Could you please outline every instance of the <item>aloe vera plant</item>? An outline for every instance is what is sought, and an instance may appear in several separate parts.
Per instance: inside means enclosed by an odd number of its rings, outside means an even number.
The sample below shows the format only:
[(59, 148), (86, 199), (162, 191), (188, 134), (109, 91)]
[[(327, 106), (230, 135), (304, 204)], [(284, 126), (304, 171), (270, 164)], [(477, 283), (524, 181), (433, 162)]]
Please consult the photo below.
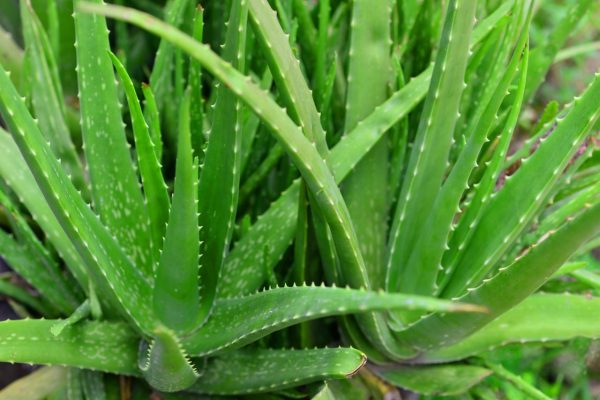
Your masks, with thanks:
[[(530, 49), (529, 32), (535, 9), (527, 1), (505, 1), (497, 6), (473, 0), (448, 0), (442, 12), (432, 1), (320, 1), (314, 6), (302, 0), (168, 1), (163, 8), (146, 1), (131, 2), (144, 11), (94, 0), (47, 3), (19, 0), (24, 52), (8, 37), (0, 36), (0, 211), (0, 256), (38, 293), (34, 295), (9, 279), (0, 281), (0, 293), (9, 296), (26, 319), (0, 322), (0, 361), (53, 365), (26, 379), (41, 385), (37, 396), (72, 399), (147, 397), (153, 389), (166, 398), (195, 398), (202, 395), (337, 398), (362, 398), (404, 388), (427, 395), (461, 395), (492, 374), (533, 397), (547, 398), (543, 392), (486, 357), (486, 351), (512, 343), (557, 341), (600, 337), (600, 325), (585, 315), (593, 314), (599, 300), (561, 293), (536, 293), (545, 283), (567, 274), (592, 284), (595, 276), (580, 258), (600, 241), (600, 183), (597, 123), (600, 113), (600, 76), (594, 77), (585, 91), (562, 110), (549, 107), (523, 148), (508, 156), (523, 110), (547, 72), (570, 32), (591, 7), (592, 1), (577, 2), (546, 43)], [(159, 37), (157, 52), (141, 55), (132, 38), (151, 41)], [(77, 104), (66, 102), (69, 74), (77, 73)], [(66, 52), (77, 62), (73, 72), (57, 66)], [(74, 34), (75, 46), (60, 40)], [(349, 382), (334, 380), (359, 374)], [(73, 10), (73, 20), (61, 18)]]

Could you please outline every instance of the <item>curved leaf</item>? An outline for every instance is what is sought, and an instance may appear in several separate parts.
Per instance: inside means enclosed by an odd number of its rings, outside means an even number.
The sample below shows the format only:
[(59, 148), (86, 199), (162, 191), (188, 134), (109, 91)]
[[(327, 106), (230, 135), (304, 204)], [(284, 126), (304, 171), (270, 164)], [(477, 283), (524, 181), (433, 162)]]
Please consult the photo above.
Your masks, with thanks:
[(367, 362), (365, 357), (359, 350), (339, 348), (340, 349), (286, 350), (269, 350), (259, 349), (243, 350), (229, 353), (225, 356), (209, 360), (202, 375), (191, 390), (199, 393), (227, 395), (267, 392), (301, 385), (320, 380), (351, 377)]
[[(183, 340), (183, 347), (193, 356), (201, 356), (225, 350), (232, 347), (236, 348), (252, 342), (270, 333), (298, 323), (322, 317), (380, 310), (401, 309), (409, 310), (471, 312), (484, 311), (480, 308), (424, 297), (349, 289), (312, 286), (294, 287), (296, 286), (268, 290), (246, 297), (218, 300), (209, 319), (204, 326)], [(249, 316), (249, 318), (236, 318), (241, 315)]]

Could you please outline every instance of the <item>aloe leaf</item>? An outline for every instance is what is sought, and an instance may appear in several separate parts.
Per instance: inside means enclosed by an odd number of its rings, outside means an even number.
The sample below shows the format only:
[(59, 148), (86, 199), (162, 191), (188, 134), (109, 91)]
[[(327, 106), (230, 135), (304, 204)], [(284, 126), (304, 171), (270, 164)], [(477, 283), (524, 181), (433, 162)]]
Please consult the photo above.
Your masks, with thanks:
[(503, 164), (507, 154), (520, 112), (523, 99), (528, 67), (528, 51), (526, 50), (523, 58), (517, 91), (505, 124), (501, 132), (492, 158), (486, 166), (484, 174), (474, 190), (473, 196), (450, 238), (448, 245), (449, 250), (444, 253), (442, 260), (443, 272), (441, 276), (441, 282), (438, 287), (443, 289), (454, 270), (459, 257), (473, 234), (473, 229), (481, 218), (481, 213), (495, 188), (499, 176), (503, 168)]
[(51, 333), (51, 328), (56, 324), (58, 320), (16, 320), (0, 322), (0, 360), (7, 362), (13, 362), (43, 364), (57, 364), (127, 375), (139, 375), (136, 365), (138, 341), (138, 337), (124, 323), (92, 322), (86, 322), (66, 327), (60, 336), (56, 336)]
[[(367, 0), (353, 1), (348, 66), (345, 131), (349, 132), (356, 127), (358, 123), (374, 111), (376, 107), (386, 100), (391, 71), (390, 49), (392, 44), (390, 34), (392, 3), (387, 0), (379, 0), (375, 2)], [(374, 289), (384, 287), (385, 275), (385, 251), (388, 226), (387, 222), (390, 202), (388, 194), (389, 148), (387, 141), (379, 141), (357, 164), (344, 182), (343, 191), (359, 242), (359, 246), (367, 265), (369, 278)], [(364, 59), (370, 60), (365, 64)]]
[(156, 389), (166, 392), (180, 391), (188, 388), (195, 382), (199, 375), (182, 348), (178, 340), (173, 332), (163, 328), (159, 328), (153, 332), (153, 337), (152, 341), (146, 350), (141, 349), (140, 354), (140, 369), (144, 377), (149, 384)]
[(135, 267), (116, 241), (78, 193), (62, 169), (22, 100), (11, 83), (6, 72), (0, 67), (0, 112), (13, 133), (13, 137), (26, 161), (29, 170), (34, 177), (44, 197), (50, 206), (61, 227), (67, 234), (97, 285), (103, 288), (110, 287), (102, 292), (111, 298), (110, 303), (116, 305), (115, 299), (122, 305), (121, 311), (133, 319), (142, 330), (150, 330), (155, 321), (147, 302), (150, 297), (150, 287), (141, 274), (140, 269)]
[(176, 166), (175, 184), (172, 205), (162, 251), (156, 273), (153, 295), (153, 308), (158, 318), (168, 327), (177, 331), (187, 331), (198, 324), (199, 293), (198, 286), (198, 267), (200, 250), (198, 216), (198, 163), (193, 158), (190, 127), (189, 93), (182, 102), (179, 138)]
[(600, 203), (584, 211), (553, 234), (549, 235), (512, 264), (499, 269), (497, 274), (486, 280), (479, 286), (470, 290), (460, 298), (461, 302), (478, 304), (487, 308), (490, 312), (468, 316), (457, 316), (453, 314), (436, 314), (428, 316), (401, 332), (397, 333), (399, 340), (409, 340), (416, 348), (427, 351), (449, 346), (472, 334), (521, 302), (548, 280), (579, 247), (600, 233)]
[[(204, 141), (204, 132), (203, 128), (204, 120), (204, 101), (202, 93), (202, 69), (200, 64), (194, 59), (190, 60), (188, 76), (188, 84), (190, 92), (190, 103), (192, 106), (190, 109), (190, 125), (192, 141), (192, 145), (194, 150), (194, 155), (200, 159), (203, 153), (202, 148)], [(204, 21), (204, 10), (201, 5), (197, 5), (194, 17), (192, 35), (195, 40), (201, 43), (203, 41)]]
[[(163, 118), (169, 118), (177, 114), (176, 109), (177, 101), (171, 101), (174, 97), (174, 86), (173, 77), (175, 57), (175, 47), (166, 40), (162, 40), (159, 45), (150, 77), (150, 86), (153, 90), (158, 108), (165, 111)], [(189, 0), (171, 0), (165, 6), (164, 13), (167, 23), (176, 27), (180, 26), (184, 18), (184, 14), (188, 7)], [(174, 129), (167, 130), (173, 134)], [(172, 129), (177, 126), (171, 126)]]
[(530, 99), (544, 79), (547, 72), (553, 63), (559, 52), (575, 29), (580, 21), (587, 13), (590, 8), (595, 2), (592, 0), (581, 0), (574, 3), (570, 4), (563, 17), (558, 24), (546, 38), (545, 42), (532, 50), (531, 54), (530, 69), (528, 76), (528, 82), (525, 93), (525, 97), (526, 101)]
[[(237, 207), (241, 166), (241, 115), (242, 104), (231, 90), (223, 84), (218, 87), (211, 129), (199, 183), (199, 223), (202, 228), (200, 232), (200, 239), (202, 243), (202, 255), (200, 273), (200, 305), (199, 318), (204, 321), (212, 308), (222, 265), (229, 248)], [(248, 4), (246, 0), (233, 2), (229, 20), (223, 56), (229, 62), (231, 67), (244, 71)]]
[(72, 179), (77, 188), (87, 194), (87, 185), (84, 179), (83, 169), (70, 136), (69, 129), (64, 118), (65, 106), (63, 102), (63, 94), (58, 75), (58, 71), (46, 32), (34, 12), (29, 0), (21, 0), (20, 5), (22, 23), (27, 54), (27, 60), (30, 64), (30, 69), (36, 73), (29, 74), (30, 84), (37, 89), (31, 91), (32, 100), (36, 115), (41, 125), (45, 127), (44, 133), (52, 145), (53, 150)]
[(404, 283), (412, 271), (407, 268), (410, 251), (424, 231), (423, 221), (427, 220), (444, 177), (455, 125), (457, 119), (460, 96), (465, 85), (464, 78), (468, 56), (469, 44), (475, 9), (475, 2), (458, 0), (449, 2), (442, 35), (427, 98), (424, 107), (402, 187), (390, 234), (387, 267), (386, 287), (390, 290), (404, 290)]
[(84, 149), (92, 186), (92, 196), (95, 209), (104, 223), (116, 237), (123, 248), (146, 278), (151, 277), (153, 249), (152, 242), (148, 240), (150, 235), (148, 214), (144, 204), (137, 177), (131, 160), (123, 126), (112, 64), (108, 53), (109, 49), (108, 34), (105, 19), (75, 12), (75, 21), (77, 36), (78, 75)]
[[(291, 242), (295, 231), (296, 213), (297, 206), (295, 202), (297, 198), (299, 182), (290, 186), (252, 226), (247, 234), (235, 244), (225, 263), (219, 290), (221, 296), (228, 297), (251, 292), (259, 288), (265, 280), (264, 268), (255, 268), (265, 262), (270, 266), (275, 265), (281, 258)], [(390, 128), (409, 113), (425, 97), (433, 69), (429, 68), (393, 95), (370, 115), (362, 121), (333, 148), (327, 160), (338, 184), (344, 179), (356, 164)], [(480, 23), (473, 33), (472, 46), (479, 42), (511, 8), (506, 3)], [(264, 260), (264, 249), (267, 243), (270, 249), (267, 260)]]
[(233, 352), (226, 355), (209, 360), (202, 375), (191, 390), (199, 393), (227, 395), (258, 393), (293, 387), (321, 380), (352, 377), (366, 362), (366, 358), (359, 350), (339, 348), (340, 349), (283, 350), (250, 349)]
[(104, 377), (101, 372), (93, 371), (82, 370), (80, 374), (80, 380), (84, 395), (86, 399), (101, 400), (107, 400), (107, 396), (106, 389), (104, 381)]
[(144, 108), (146, 119), (147, 117), (148, 128), (156, 155), (156, 157), (159, 162), (162, 160), (163, 146), (162, 134), (161, 133), (160, 118), (158, 108), (154, 94), (150, 86), (146, 84), (142, 84), (142, 89), (145, 101)]
[[(18, 148), (8, 133), (0, 129), (0, 174), (10, 187), (18, 196), (20, 200), (27, 208), (35, 220), (45, 232), (48, 238), (77, 280), (82, 288), (86, 289), (88, 285), (88, 274), (84, 267), (85, 263), (55, 216), (29, 169)], [(106, 294), (101, 296), (104, 306), (110, 314), (114, 308), (110, 304), (111, 295), (108, 285), (105, 284), (97, 289)]]
[(13, 82), (18, 88), (22, 80), (21, 76), (22, 68), (24, 57), (24, 52), (15, 42), (10, 33), (6, 31), (0, 26), (0, 63), (6, 70), (10, 71)]
[[(329, 224), (343, 260), (352, 272), (345, 278), (356, 287), (364, 286), (366, 281), (364, 263), (359, 252), (356, 239), (347, 209), (340, 192), (327, 166), (316, 150), (302, 134), (300, 130), (287, 115), (266, 93), (231, 66), (220, 59), (205, 45), (199, 44), (189, 37), (170, 26), (143, 13), (114, 6), (101, 6), (83, 2), (80, 8), (86, 11), (106, 14), (119, 19), (124, 19), (172, 41), (201, 62), (205, 68), (223, 82), (257, 114), (261, 117), (284, 148), (304, 178)], [(149, 19), (153, 22), (148, 24)]]
[(282, 29), (274, 13), (266, 0), (249, 0), (249, 9), (253, 30), (260, 42), (279, 92), (282, 96), (292, 118), (302, 129), (306, 137), (315, 144), (320, 154), (326, 156), (328, 151), (325, 139), (325, 133), (321, 125), (320, 117), (314, 102), (312, 94), (302, 73), (298, 59), (293, 55), (288, 36)]
[[(37, 297), (35, 297), (22, 288), (3, 279), (0, 279), (0, 295), (9, 297), (14, 300), (33, 309), (43, 315), (49, 316), (54, 315), (56, 311), (43, 302)], [(3, 258), (4, 256), (4, 249), (2, 249)]]
[(88, 317), (91, 311), (90, 300), (85, 300), (67, 319), (61, 320), (54, 325), (50, 329), (52, 334), (56, 336), (60, 335), (67, 326), (73, 325)]
[(596, 338), (600, 337), (600, 324), (594, 319), (585, 317), (597, 313), (600, 308), (600, 299), (577, 295), (561, 294), (538, 294), (528, 298), (475, 333), (454, 345), (425, 354), (422, 359), (433, 362), (443, 362), (461, 359), (488, 351), (498, 347), (513, 343), (563, 341), (579, 337)]
[(159, 260), (158, 250), (162, 248), (164, 234), (169, 213), (170, 203), (167, 191), (167, 186), (162, 175), (161, 166), (155, 146), (150, 134), (150, 130), (145, 120), (133, 83), (124, 66), (113, 53), (109, 53), (111, 59), (124, 88), (131, 117), (136, 148), (137, 159), (148, 211), (151, 227), (151, 236), (155, 253), (152, 259)]
[(8, 218), (16, 238), (12, 238), (4, 232), (0, 230), (0, 253), (16, 272), (41, 293), (61, 313), (71, 313), (79, 302), (77, 289), (72, 289), (57, 264), (40, 241), (9, 198), (0, 191), (0, 202), (9, 213)]
[(66, 385), (67, 375), (67, 369), (59, 366), (54, 366), (50, 367), (43, 367), (15, 381), (0, 391), (0, 400), (37, 400), (45, 398), (57, 390)]
[(425, 395), (430, 395), (453, 396), (463, 394), (472, 387), (480, 382), (493, 372), (481, 366), (459, 364), (451, 365), (413, 366), (401, 366), (393, 368), (383, 368), (375, 372), (385, 380), (394, 385)]
[[(183, 339), (183, 347), (193, 356), (202, 356), (232, 348), (237, 348), (252, 342), (270, 333), (298, 323), (327, 316), (366, 312), (370, 311), (396, 309), (416, 310), (470, 312), (484, 310), (465, 304), (460, 304), (423, 297), (348, 289), (310, 286), (271, 289), (245, 297), (218, 300), (209, 319), (202, 328)], [(252, 319), (236, 319), (234, 315), (252, 315)]]
[[(477, 162), (478, 156), (486, 141), (501, 105), (520, 63), (520, 57), (527, 40), (528, 30), (526, 26), (522, 32), (511, 61), (505, 69), (503, 76), (490, 80), (489, 84), (495, 86), (495, 90), (483, 97), (483, 106), (475, 117), (476, 121), (472, 126), (471, 131), (466, 132), (467, 142), (464, 147), (435, 200), (432, 210), (425, 226), (424, 235), (416, 242), (406, 268), (412, 272), (407, 275), (401, 285), (403, 292), (415, 293), (427, 295), (435, 293), (437, 289), (436, 280), (442, 258), (452, 227), (454, 218), (468, 183), (469, 178)], [(520, 67), (527, 69), (526, 61)]]
[(447, 286), (442, 293), (444, 297), (452, 297), (460, 294), (471, 285), (477, 284), (494, 265), (503, 253), (529, 223), (544, 203), (548, 194), (600, 115), (600, 109), (596, 100), (600, 95), (600, 74), (596, 78), (581, 97), (575, 101), (565, 118), (557, 123), (556, 128), (551, 135), (542, 142), (534, 154), (522, 164), (518, 171), (508, 179), (500, 191), (491, 198), (481, 216), (468, 247), (462, 252), (456, 268)]

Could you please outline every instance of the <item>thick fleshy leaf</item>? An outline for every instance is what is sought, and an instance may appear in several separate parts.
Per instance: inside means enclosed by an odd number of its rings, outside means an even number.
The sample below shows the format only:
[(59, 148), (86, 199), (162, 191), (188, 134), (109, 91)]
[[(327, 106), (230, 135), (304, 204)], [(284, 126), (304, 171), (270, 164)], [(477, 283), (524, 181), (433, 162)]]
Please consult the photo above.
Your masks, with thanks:
[(193, 158), (190, 127), (189, 98), (189, 93), (182, 102), (176, 165), (175, 185), (170, 214), (164, 242), (157, 269), (153, 291), (153, 308), (157, 317), (168, 327), (178, 332), (187, 332), (198, 324), (198, 310), (200, 305), (198, 279), (198, 266), (200, 250), (198, 216), (198, 163)]
[(77, 47), (79, 95), (84, 150), (91, 181), (93, 203), (95, 210), (146, 279), (151, 277), (153, 257), (153, 247), (150, 238), (150, 224), (148, 215), (131, 158), (123, 124), (112, 63), (109, 56), (108, 31), (104, 17), (75, 12), (75, 23), (77, 35)]
[(226, 395), (258, 393), (293, 387), (320, 380), (351, 377), (366, 363), (366, 357), (359, 350), (339, 348), (339, 349), (283, 350), (250, 349), (242, 350), (209, 360), (202, 375), (191, 390), (200, 393)]
[(150, 298), (150, 287), (138, 268), (134, 266), (117, 241), (107, 230), (100, 220), (83, 200), (54, 156), (50, 148), (17, 92), (11, 83), (6, 72), (0, 66), (0, 113), (8, 125), (28, 167), (50, 208), (79, 254), (95, 284), (104, 289), (103, 293), (110, 297), (110, 302), (119, 308), (123, 314), (129, 316), (142, 330), (150, 331), (155, 321), (147, 300)]
[(199, 375), (182, 348), (176, 336), (172, 331), (160, 328), (153, 332), (153, 339), (146, 349), (140, 349), (140, 369), (147, 382), (153, 387), (158, 390), (166, 392), (180, 391), (188, 388), (195, 382)]
[(484, 379), (493, 372), (483, 367), (471, 365), (453, 364), (449, 365), (415, 366), (403, 366), (378, 370), (375, 372), (385, 380), (394, 385), (425, 395), (441, 395), (445, 396), (458, 395), (464, 393)]
[(65, 108), (62, 89), (58, 75), (58, 71), (52, 50), (44, 28), (35, 13), (29, 0), (21, 0), (20, 5), (22, 23), (29, 67), (34, 73), (27, 75), (31, 86), (37, 88), (31, 91), (32, 102), (34, 107), (36, 116), (39, 120), (41, 125), (45, 127), (44, 133), (51, 144), (53, 150), (72, 179), (77, 188), (88, 194), (87, 184), (84, 179), (83, 169), (70, 136), (70, 132), (64, 117)]
[(539, 294), (530, 297), (517, 306), (493, 321), (472, 335), (454, 345), (426, 354), (422, 359), (431, 362), (440, 362), (457, 360), (491, 350), (498, 347), (512, 343), (564, 341), (579, 337), (600, 338), (600, 323), (595, 319), (587, 317), (600, 311), (600, 299), (577, 295), (561, 294)]
[[(220, 296), (227, 297), (250, 293), (258, 289), (264, 282), (267, 273), (281, 258), (291, 242), (295, 231), (298, 190), (298, 182), (290, 186), (252, 226), (248, 232), (236, 244), (226, 260), (220, 285)], [(338, 184), (345, 178), (356, 164), (383, 136), (392, 126), (408, 114), (425, 97), (431, 78), (432, 68), (429, 68), (393, 95), (340, 141), (332, 150), (327, 160)], [(512, 2), (507, 2), (477, 26), (472, 35), (472, 47), (483, 39), (510, 9)]]
[[(468, 305), (442, 301), (432, 298), (349, 289), (311, 286), (272, 289), (244, 297), (218, 300), (209, 319), (204, 326), (183, 340), (183, 346), (191, 356), (201, 356), (245, 345), (273, 332), (298, 323), (327, 316), (395, 309), (458, 312), (480, 312), (485, 310)], [(240, 319), (235, 316), (245, 315), (251, 318)]]
[(566, 224), (560, 229), (537, 244), (511, 265), (499, 269), (496, 275), (486, 280), (479, 286), (469, 291), (459, 299), (460, 301), (484, 305), (490, 312), (470, 316), (450, 314), (435, 314), (428, 316), (401, 332), (397, 333), (398, 339), (409, 341), (424, 353), (449, 346), (462, 340), (480, 329), (527, 298), (547, 281), (579, 247), (600, 233), (600, 204), (588, 209)]
[[(200, 238), (202, 243), (200, 277), (200, 306), (199, 317), (203, 322), (210, 312), (215, 298), (222, 265), (229, 250), (229, 245), (233, 231), (237, 207), (241, 164), (241, 151), (242, 103), (226, 85), (218, 85), (215, 106), (212, 117), (212, 125), (204, 158), (198, 187), (199, 193), (198, 221), (201, 227)], [(223, 56), (233, 69), (244, 70), (248, 7), (248, 1), (233, 1), (229, 20)]]
[[(407, 168), (390, 233), (386, 283), (388, 290), (405, 290), (413, 271), (408, 268), (410, 251), (424, 232), (426, 221), (434, 205), (435, 199), (445, 175), (455, 125), (458, 118), (458, 110), (461, 93), (464, 88), (464, 78), (468, 58), (469, 44), (476, 5), (473, 1), (454, 0), (449, 2), (443, 30), (426, 101)], [(437, 269), (436, 265), (428, 267)]]
[[(359, 0), (353, 2), (348, 66), (345, 132), (351, 132), (359, 122), (369, 115), (386, 100), (391, 72), (391, 34), (392, 2), (385, 0)], [(384, 287), (385, 277), (385, 255), (390, 201), (387, 182), (389, 178), (389, 144), (382, 139), (356, 165), (343, 184), (343, 192), (359, 241), (359, 247), (368, 268), (367, 272), (372, 288), (377, 289)]]
[(547, 200), (548, 195), (600, 115), (600, 108), (596, 100), (600, 97), (600, 73), (594, 80), (579, 99), (574, 100), (566, 116), (558, 122), (556, 128), (540, 145), (533, 155), (522, 163), (518, 171), (507, 180), (502, 188), (490, 200), (482, 213), (480, 221), (474, 228), (471, 240), (462, 252), (456, 268), (442, 295), (448, 298), (463, 294), (466, 289), (480, 283), (485, 276), (496, 264), (504, 252), (525, 228)]
[(123, 85), (129, 108), (136, 147), (137, 159), (151, 225), (151, 236), (154, 251), (153, 260), (158, 260), (158, 250), (162, 248), (166, 224), (168, 219), (170, 203), (167, 191), (167, 187), (162, 174), (160, 160), (150, 133), (150, 129), (145, 120), (134, 86), (124, 66), (114, 54), (110, 53), (110, 57)]
[(59, 320), (16, 320), (0, 322), (0, 359), (4, 362), (12, 362), (42, 364), (57, 364), (127, 375), (139, 375), (136, 365), (137, 359), (138, 337), (124, 323), (92, 322), (83, 322), (65, 328), (61, 335), (57, 336), (51, 333), (51, 329)]

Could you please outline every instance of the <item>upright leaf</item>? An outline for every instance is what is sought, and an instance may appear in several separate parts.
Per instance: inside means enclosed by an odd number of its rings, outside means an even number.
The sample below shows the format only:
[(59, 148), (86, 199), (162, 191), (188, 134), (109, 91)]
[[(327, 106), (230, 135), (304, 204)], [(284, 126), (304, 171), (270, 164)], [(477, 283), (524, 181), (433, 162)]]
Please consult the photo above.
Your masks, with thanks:
[[(153, 248), (150, 238), (150, 225), (146, 208), (144, 204), (138, 181), (129, 152), (129, 147), (125, 136), (112, 65), (109, 55), (108, 31), (104, 17), (83, 14), (75, 11), (75, 21), (77, 37), (77, 51), (79, 90), (84, 148), (92, 186), (93, 205), (105, 225), (110, 229), (131, 259), (147, 279), (151, 276)], [(81, 0), (75, 0), (76, 4)]]
[[(223, 262), (228, 251), (235, 220), (239, 190), (241, 151), (241, 102), (233, 92), (223, 84), (217, 88), (217, 97), (214, 110), (212, 125), (199, 182), (199, 209), (200, 239), (202, 243), (202, 256), (200, 273), (201, 279), (201, 289), (200, 318), (204, 319), (211, 310), (215, 296)], [(231, 10), (223, 57), (231, 63), (231, 67), (244, 71), (245, 47), (248, 7), (247, 0), (233, 1)]]
[(474, 231), (469, 245), (462, 253), (456, 269), (443, 293), (444, 297), (453, 297), (459, 295), (471, 285), (478, 284), (485, 275), (496, 263), (502, 254), (523, 230), (536, 214), (544, 203), (548, 194), (600, 115), (600, 109), (596, 100), (600, 94), (600, 74), (598, 74), (582, 96), (574, 101), (572, 107), (564, 119), (559, 121), (552, 134), (542, 142), (537, 150), (528, 160), (524, 161), (518, 171), (514, 174), (488, 203)]
[(150, 134), (150, 130), (145, 120), (132, 82), (124, 66), (114, 54), (110, 52), (111, 59), (123, 85), (129, 106), (136, 148), (136, 153), (151, 226), (151, 237), (155, 254), (152, 259), (158, 260), (158, 250), (162, 248), (166, 224), (168, 219), (170, 204), (167, 191), (167, 187), (163, 177), (160, 162), (155, 145)]
[(84, 178), (82, 166), (70, 136), (70, 132), (64, 117), (65, 109), (63, 94), (58, 75), (58, 71), (52, 50), (44, 28), (34, 12), (29, 0), (21, 0), (20, 5), (22, 23), (29, 67), (34, 72), (28, 75), (31, 85), (37, 89), (31, 91), (32, 100), (36, 116), (39, 120), (41, 125), (45, 127), (44, 133), (52, 145), (53, 150), (63, 166), (71, 176), (75, 186), (86, 194), (88, 190)]
[[(371, 113), (386, 100), (391, 71), (391, 29), (392, 2), (388, 0), (359, 0), (352, 3), (351, 37), (348, 66), (345, 132), (351, 132), (357, 124)], [(358, 237), (360, 249), (367, 265), (370, 282), (373, 288), (383, 288), (385, 279), (385, 244), (388, 228), (387, 224), (390, 201), (388, 190), (389, 160), (389, 147), (387, 141), (380, 141), (359, 161), (343, 184), (343, 193)]]
[(156, 273), (153, 295), (153, 307), (158, 318), (168, 327), (176, 331), (187, 331), (193, 328), (198, 322), (199, 295), (198, 280), (199, 244), (198, 207), (198, 161), (193, 159), (193, 151), (191, 141), (189, 103), (189, 93), (184, 100), (180, 118), (180, 127), (176, 165), (175, 184), (172, 205), (162, 251)]
[(413, 272), (407, 269), (410, 252), (423, 232), (424, 224), (431, 210), (445, 174), (450, 147), (452, 143), (455, 124), (458, 117), (458, 108), (461, 94), (464, 87), (464, 77), (468, 57), (469, 43), (476, 5), (476, 1), (466, 0), (451, 0), (448, 5), (443, 31), (427, 97), (408, 165), (390, 234), (386, 287), (390, 290), (404, 290), (407, 276)]

